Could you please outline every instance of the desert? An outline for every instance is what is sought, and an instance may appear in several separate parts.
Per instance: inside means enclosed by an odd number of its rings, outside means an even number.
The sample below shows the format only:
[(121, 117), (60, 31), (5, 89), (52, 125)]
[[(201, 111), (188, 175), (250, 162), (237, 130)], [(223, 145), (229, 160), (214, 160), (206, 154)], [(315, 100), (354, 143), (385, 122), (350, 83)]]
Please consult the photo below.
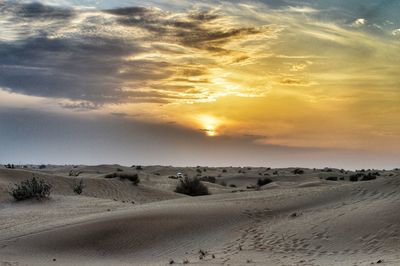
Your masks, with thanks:
[[(372, 170), (347, 171), (327, 168), (323, 169), (248, 167), (178, 167), (156, 166), (125, 167), (118, 165), (78, 166), (59, 166), (50, 165), (43, 167), (31, 166), (21, 169), (1, 168), (0, 256), (1, 265), (167, 265), (171, 264), (206, 265), (369, 265), (373, 264), (400, 265), (399, 250), (400, 227), (399, 222), (399, 170), (384, 171)], [(8, 193), (13, 185), (33, 176), (47, 182), (52, 188), (49, 198), (17, 201)], [(210, 180), (201, 182), (208, 188), (209, 195), (191, 196), (174, 192), (180, 181), (187, 176), (191, 179)], [(137, 174), (141, 182), (135, 185), (130, 181), (118, 177), (106, 178), (111, 173), (124, 173)], [(73, 188), (81, 179), (83, 184), (82, 194), (74, 193)], [(266, 178), (266, 184), (258, 183)]]

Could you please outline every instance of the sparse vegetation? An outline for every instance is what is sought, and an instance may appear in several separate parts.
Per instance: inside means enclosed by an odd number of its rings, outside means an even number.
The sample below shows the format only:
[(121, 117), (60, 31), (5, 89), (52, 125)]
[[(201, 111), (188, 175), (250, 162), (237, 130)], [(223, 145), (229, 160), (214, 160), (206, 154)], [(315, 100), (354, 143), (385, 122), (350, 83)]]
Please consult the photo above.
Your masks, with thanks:
[(224, 173), (227, 173), (227, 170), (226, 169), (222, 169), (223, 174)]
[(273, 180), (269, 178), (265, 177), (267, 178), (259, 178), (257, 181), (257, 186), (260, 187), (270, 183), (274, 181)]
[(222, 186), (225, 186), (226, 188), (227, 184), (225, 181), (221, 181), (221, 182), (218, 183)]
[(132, 182), (133, 185), (138, 185), (140, 183), (140, 179), (138, 175), (139, 174), (131, 174), (125, 173), (123, 174), (117, 174), (117, 176), (121, 179), (126, 179)]
[(326, 180), (331, 181), (338, 181), (338, 177), (334, 176), (329, 176), (331, 177), (327, 177)]
[(370, 171), (370, 173), (363, 175), (360, 181), (368, 181), (376, 179), (380, 174), (377, 172), (371, 173)]
[(42, 199), (47, 198), (50, 196), (51, 190), (51, 185), (41, 179), (37, 179), (36, 177), (32, 177), (32, 179), (30, 179), (23, 181), (19, 184), (15, 184), (15, 186), (11, 189), (10, 194), (15, 200), (19, 201), (31, 199), (35, 198), (39, 200)]
[(141, 167), (143, 166), (138, 165), (137, 167), (136, 165), (136, 170), (140, 170), (139, 171), (144, 169)]
[(105, 178), (109, 179), (112, 178), (116, 178), (117, 177), (117, 173), (112, 173), (105, 175)]
[(113, 178), (117, 178), (117, 177), (123, 180), (127, 179), (133, 183), (133, 185), (138, 185), (140, 183), (140, 179), (138, 175), (139, 174), (121, 173), (112, 173), (105, 175), (105, 178), (109, 178), (107, 179)]
[(298, 174), (299, 175), (304, 174), (304, 170), (299, 168), (296, 168), (293, 172), (294, 174)]
[(370, 172), (366, 173), (365, 171), (363, 172), (361, 171), (354, 174), (349, 177), (349, 180), (353, 182), (360, 181), (368, 181), (376, 179), (380, 174), (379, 172)]
[(184, 178), (180, 180), (179, 184), (176, 187), (175, 192), (182, 194), (185, 194), (191, 196), (195, 196), (208, 195), (209, 193), (207, 186), (204, 185), (198, 178), (194, 178), (184, 177)]
[(78, 177), (81, 173), (81, 171), (75, 171), (71, 170), (69, 173), (69, 176), (73, 176)]
[(349, 176), (349, 181), (353, 182), (357, 182), (360, 176), (361, 177), (364, 175), (360, 173), (357, 173)]
[(8, 164), (3, 166), (6, 168), (9, 169), (15, 169), (15, 168), (14, 164)]
[(79, 182), (74, 184), (73, 189), (74, 193), (78, 194), (78, 195), (82, 194), (83, 190), (85, 186), (82, 179)]
[(200, 178), (200, 181), (208, 182), (210, 183), (214, 183), (216, 182), (216, 178), (213, 176), (204, 176)]
[(238, 187), (234, 184), (230, 184), (229, 187), (235, 188)]
[(46, 167), (46, 165), (42, 164), (43, 165), (39, 165), (39, 169), (45, 169)]

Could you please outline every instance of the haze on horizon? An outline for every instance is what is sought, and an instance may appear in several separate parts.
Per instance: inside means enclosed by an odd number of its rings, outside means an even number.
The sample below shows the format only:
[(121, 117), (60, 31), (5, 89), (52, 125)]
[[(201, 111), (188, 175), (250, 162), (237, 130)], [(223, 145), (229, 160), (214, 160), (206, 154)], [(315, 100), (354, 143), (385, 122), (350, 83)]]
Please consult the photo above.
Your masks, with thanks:
[(395, 0), (366, 1), (350, 0), (292, 0), (196, 1), (192, 0), (116, 1), (71, 0), (55, 1), (0, 1), (0, 163), (98, 164), (103, 163), (138, 164), (284, 167), (288, 166), (358, 168), (394, 168), (400, 166), (400, 75), (400, 2)]

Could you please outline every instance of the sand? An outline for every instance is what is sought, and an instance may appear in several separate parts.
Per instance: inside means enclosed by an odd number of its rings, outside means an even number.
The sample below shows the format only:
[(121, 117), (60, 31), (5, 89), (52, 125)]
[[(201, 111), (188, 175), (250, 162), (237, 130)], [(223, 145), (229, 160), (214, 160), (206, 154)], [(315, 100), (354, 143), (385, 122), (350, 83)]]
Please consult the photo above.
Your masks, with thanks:
[[(0, 169), (0, 265), (166, 265), (172, 264), (206, 265), (400, 265), (400, 171), (382, 171), (376, 180), (353, 182), (348, 181), (349, 173), (343, 173), (335, 169), (331, 171), (307, 169), (300, 175), (293, 174), (294, 169), (238, 168), (179, 168), (159, 166), (145, 167), (141, 170), (114, 165), (95, 166), (48, 166), (44, 169)], [(34, 200), (15, 202), (7, 192), (11, 183), (20, 182), (33, 174), (48, 181), (54, 187), (50, 199), (41, 201)], [(174, 193), (174, 188), (179, 181), (168, 177), (179, 172), (203, 176), (208, 175), (217, 177), (216, 184), (206, 183), (213, 195), (193, 197)], [(142, 182), (135, 187), (127, 181), (103, 178), (108, 173), (118, 171), (138, 173)], [(71, 186), (82, 178), (86, 186), (82, 195), (77, 195), (72, 192)], [(268, 177), (275, 181), (258, 189), (252, 189), (259, 177)], [(330, 176), (344, 177), (344, 180), (332, 181), (324, 180)], [(80, 172), (78, 177), (70, 176), (71, 170)], [(227, 186), (219, 185), (223, 180)], [(234, 183), (236, 188), (228, 186)]]

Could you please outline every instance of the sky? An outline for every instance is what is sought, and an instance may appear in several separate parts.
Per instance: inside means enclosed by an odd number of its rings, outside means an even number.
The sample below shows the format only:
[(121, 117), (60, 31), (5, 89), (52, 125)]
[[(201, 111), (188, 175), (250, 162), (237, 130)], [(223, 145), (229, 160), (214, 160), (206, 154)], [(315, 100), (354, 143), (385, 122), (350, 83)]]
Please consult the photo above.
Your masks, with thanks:
[(201, 165), (217, 166), (316, 167), (361, 168), (394, 168), (400, 166), (400, 12), (400, 0), (253, 0), (234, 1), (184, 0), (124, 1), (86, 0), (0, 1), (0, 163), (98, 164), (105, 163), (190, 166)]

